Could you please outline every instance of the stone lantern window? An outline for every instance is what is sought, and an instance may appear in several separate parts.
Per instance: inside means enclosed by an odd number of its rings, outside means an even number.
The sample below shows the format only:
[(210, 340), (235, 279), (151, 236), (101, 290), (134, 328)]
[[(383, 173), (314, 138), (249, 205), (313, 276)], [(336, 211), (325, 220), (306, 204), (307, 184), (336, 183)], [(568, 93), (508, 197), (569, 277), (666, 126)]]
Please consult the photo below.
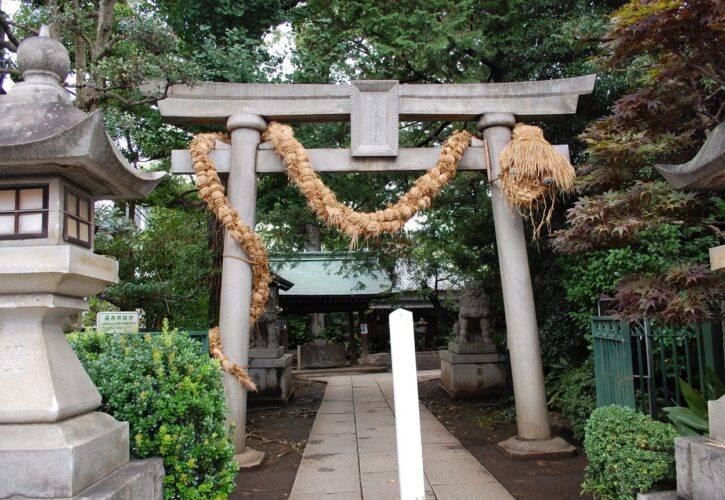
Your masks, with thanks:
[(64, 200), (64, 228), (63, 237), (65, 241), (78, 244), (90, 248), (92, 240), (92, 200), (88, 197), (84, 196), (77, 192), (66, 188)]
[(43, 185), (21, 186), (0, 186), (0, 240), (14, 239), (46, 238), (48, 230), (48, 184)]

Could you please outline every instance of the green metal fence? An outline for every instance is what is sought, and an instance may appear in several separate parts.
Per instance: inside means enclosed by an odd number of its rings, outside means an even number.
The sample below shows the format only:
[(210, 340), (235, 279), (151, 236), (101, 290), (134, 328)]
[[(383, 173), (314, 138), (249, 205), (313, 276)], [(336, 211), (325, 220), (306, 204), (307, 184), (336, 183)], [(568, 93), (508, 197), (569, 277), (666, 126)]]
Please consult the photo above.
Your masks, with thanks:
[(680, 390), (679, 381), (680, 377), (697, 390), (703, 390), (705, 368), (710, 367), (721, 379), (725, 374), (721, 328), (719, 323), (709, 321), (699, 325), (675, 327), (654, 324), (646, 319), (630, 323), (613, 317), (593, 317), (592, 322), (592, 331), (597, 397), (597, 406), (616, 404), (634, 408), (654, 416), (662, 407), (685, 403)]

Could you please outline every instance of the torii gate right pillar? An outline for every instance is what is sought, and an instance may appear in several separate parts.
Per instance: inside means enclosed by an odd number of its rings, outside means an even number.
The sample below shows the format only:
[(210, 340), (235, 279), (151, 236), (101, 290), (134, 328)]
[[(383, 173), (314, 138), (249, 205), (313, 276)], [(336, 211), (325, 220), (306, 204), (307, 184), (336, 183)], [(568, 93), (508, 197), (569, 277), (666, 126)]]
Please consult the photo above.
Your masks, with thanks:
[[(499, 443), (499, 448), (510, 458), (528, 459), (558, 456), (571, 456), (577, 450), (560, 437), (552, 437), (549, 422), (535, 308), (522, 218), (517, 211), (503, 196), (496, 182), (490, 185), (497, 248), (501, 277), (507, 332), (507, 343), (510, 355), (517, 421), (518, 435)], [(511, 130), (515, 123), (515, 115), (507, 113), (489, 113), (482, 116), (478, 122), (478, 126), (489, 146), (492, 179), (498, 177), (498, 160), (503, 149), (511, 139)]]

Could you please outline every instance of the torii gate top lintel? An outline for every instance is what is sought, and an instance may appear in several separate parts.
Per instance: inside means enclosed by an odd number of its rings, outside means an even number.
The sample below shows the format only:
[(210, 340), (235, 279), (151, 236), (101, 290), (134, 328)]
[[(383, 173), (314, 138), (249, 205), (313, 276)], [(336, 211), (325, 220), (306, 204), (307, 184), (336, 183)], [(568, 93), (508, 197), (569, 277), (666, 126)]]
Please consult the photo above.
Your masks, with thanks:
[(173, 85), (168, 92), (168, 97), (159, 102), (160, 113), (172, 124), (225, 124), (229, 116), (246, 113), (260, 115), (269, 120), (297, 122), (346, 121), (354, 111), (355, 96), (366, 94), (389, 98), (394, 94), (400, 121), (472, 121), (484, 114), (498, 112), (511, 113), (520, 118), (532, 120), (576, 113), (578, 97), (592, 92), (596, 76), (592, 74), (578, 77), (537, 81), (476, 84), (400, 84), (393, 80), (354, 81), (349, 84), (263, 84), (205, 83), (190, 85)]
[[(172, 124), (226, 124), (230, 116), (255, 115), (270, 120), (300, 122), (351, 121), (351, 150), (343, 151), (331, 150), (309, 151), (320, 171), (345, 169), (354, 163), (359, 170), (410, 170), (428, 162), (426, 151), (398, 150), (399, 121), (474, 121), (485, 115), (503, 113), (525, 119), (551, 118), (575, 113), (579, 96), (592, 92), (596, 75), (540, 81), (482, 84), (401, 84), (394, 80), (354, 81), (346, 85), (323, 84), (256, 84), (210, 83), (171, 86), (167, 98), (159, 102), (160, 113)], [(257, 173), (285, 171), (281, 161), (273, 152), (262, 149), (257, 166)], [(187, 151), (175, 151), (171, 169), (176, 173), (191, 173), (191, 163)], [(481, 155), (466, 154), (460, 166), (462, 170), (480, 170), (484, 166)], [(229, 172), (228, 152), (218, 151), (215, 159), (220, 172)], [(561, 152), (566, 155), (566, 146), (561, 146)], [(369, 160), (355, 163), (356, 158)]]

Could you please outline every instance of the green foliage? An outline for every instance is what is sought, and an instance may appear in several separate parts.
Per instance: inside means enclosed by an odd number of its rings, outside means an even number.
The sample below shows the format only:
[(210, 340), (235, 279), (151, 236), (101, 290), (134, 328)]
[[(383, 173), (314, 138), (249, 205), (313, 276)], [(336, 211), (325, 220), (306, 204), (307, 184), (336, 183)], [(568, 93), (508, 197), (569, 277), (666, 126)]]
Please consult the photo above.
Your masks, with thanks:
[(592, 494), (596, 499), (606, 499), (621, 500), (634, 498), (638, 492), (647, 492), (657, 483), (664, 481), (673, 481), (675, 476), (674, 441), (677, 434), (674, 428), (670, 425), (655, 421), (648, 417), (629, 408), (612, 405), (596, 409), (587, 423), (584, 447), (588, 459), (582, 491)]
[[(105, 289), (101, 297), (124, 310), (144, 309), (145, 315), (145, 325), (147, 330), (160, 330), (163, 318), (167, 318), (189, 329), (206, 329), (209, 325), (208, 313), (209, 305), (209, 284), (214, 274), (208, 238), (208, 215), (194, 208), (202, 205), (194, 193), (189, 199), (190, 209), (156, 206), (148, 208), (145, 229), (141, 231), (127, 218), (112, 207), (103, 207), (98, 210), (96, 217), (97, 228), (95, 240), (97, 253), (113, 256), (120, 261), (120, 282)], [(185, 188), (181, 184), (173, 190), (177, 193)], [(161, 191), (154, 196), (162, 198), (165, 194)], [(172, 192), (170, 196), (182, 199), (179, 195)]]
[(549, 406), (560, 409), (563, 415), (571, 422), (574, 439), (580, 440), (584, 438), (585, 427), (588, 419), (596, 407), (596, 392), (594, 372), (593, 357), (589, 356), (581, 366), (573, 367), (564, 361), (550, 367), (550, 371), (546, 379), (548, 402)]
[(698, 392), (682, 379), (679, 381), (682, 393), (687, 403), (687, 407), (676, 406), (663, 408), (669, 419), (681, 436), (696, 436), (701, 435), (708, 436), (709, 426), (708, 400), (716, 400), (725, 395), (725, 385), (718, 377), (712, 368), (706, 366), (704, 395)]
[(629, 244), (616, 248), (591, 250), (585, 253), (576, 253), (566, 257), (563, 279), (568, 299), (575, 307), (571, 314), (579, 329), (588, 332), (591, 314), (595, 314), (597, 301), (603, 294), (614, 295), (618, 286), (628, 277), (661, 275), (682, 262), (688, 263), (701, 262), (707, 259), (708, 248), (716, 245), (717, 239), (701, 226), (689, 226), (672, 223), (640, 230)]
[[(722, 233), (712, 226), (722, 206), (719, 200), (698, 194), (677, 192), (663, 182), (654, 167), (655, 163), (679, 163), (689, 160), (697, 151), (709, 130), (722, 121), (725, 110), (725, 75), (719, 62), (725, 55), (722, 40), (722, 6), (711, 0), (680, 2), (634, 0), (613, 14), (605, 55), (597, 60), (602, 70), (619, 72), (628, 92), (614, 104), (611, 114), (595, 121), (579, 138), (588, 146), (585, 153), (586, 163), (578, 168), (580, 191), (588, 193), (568, 211), (566, 228), (556, 233), (552, 241), (557, 251), (574, 255), (574, 265), (564, 268), (569, 300), (575, 305), (574, 317), (583, 330), (601, 294), (618, 294), (619, 306), (625, 315), (644, 312), (665, 322), (695, 322), (712, 314), (711, 299), (722, 292), (713, 291), (711, 280), (701, 280), (684, 291), (677, 285), (669, 284), (666, 275), (707, 261), (707, 248), (721, 244)], [(663, 306), (672, 299), (671, 307)], [(650, 306), (659, 302), (663, 307)]]
[(164, 483), (166, 499), (225, 499), (234, 487), (234, 478), (239, 466), (235, 462), (231, 433), (225, 426), (226, 407), (219, 363), (200, 352), (198, 342), (181, 333), (170, 331), (165, 324), (161, 335), (110, 335), (88, 331), (69, 335), (68, 340), (102, 395), (103, 403), (100, 410), (110, 414), (120, 421), (128, 421), (130, 426), (131, 452), (136, 459), (160, 455), (163, 459), (166, 472)]
[(605, 248), (618, 248), (642, 239), (641, 231), (666, 224), (695, 225), (701, 223), (707, 207), (703, 198), (694, 193), (675, 191), (662, 181), (650, 182), (638, 182), (625, 191), (608, 191), (600, 195), (580, 198), (567, 213), (568, 228), (557, 231), (552, 239), (552, 243), (557, 250), (564, 253), (575, 253)]

